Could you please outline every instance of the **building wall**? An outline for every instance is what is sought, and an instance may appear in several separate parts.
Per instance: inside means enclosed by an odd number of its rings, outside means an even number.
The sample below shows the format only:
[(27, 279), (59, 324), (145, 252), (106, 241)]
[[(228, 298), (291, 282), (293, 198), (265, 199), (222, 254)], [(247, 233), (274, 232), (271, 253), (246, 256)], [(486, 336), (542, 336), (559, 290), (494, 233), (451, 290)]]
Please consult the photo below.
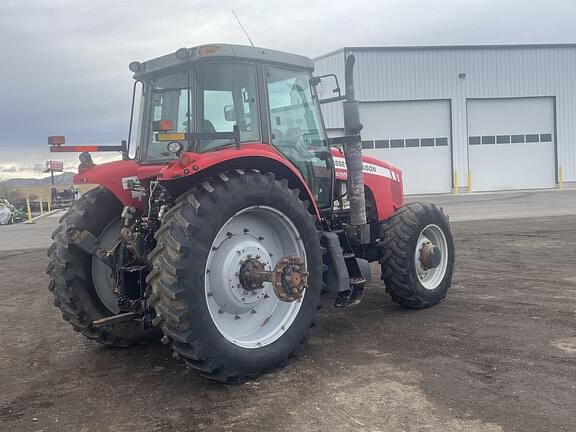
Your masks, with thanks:
[[(342, 49), (318, 58), (314, 60), (315, 70), (314, 75), (320, 75), (334, 73), (338, 78), (340, 87), (344, 92), (344, 49)], [(329, 103), (321, 106), (325, 124), (328, 129), (338, 129), (343, 128), (343, 115), (341, 103)], [(333, 96), (328, 93), (331, 82), (327, 80), (326, 86), (323, 85), (320, 90), (324, 90), (320, 95), (321, 98), (327, 98)]]
[[(466, 174), (468, 170), (466, 100), (473, 98), (499, 98), (553, 96), (556, 101), (557, 165), (563, 167), (565, 181), (576, 181), (576, 45), (520, 46), (369, 48), (345, 48), (315, 60), (316, 74), (336, 73), (343, 88), (343, 73), (345, 56), (352, 52), (356, 58), (355, 78), (356, 98), (361, 101), (385, 101), (439, 99), (450, 99), (452, 108), (453, 168), (461, 173), (461, 186), (466, 186)], [(327, 128), (342, 127), (342, 109), (334, 104), (322, 106)]]

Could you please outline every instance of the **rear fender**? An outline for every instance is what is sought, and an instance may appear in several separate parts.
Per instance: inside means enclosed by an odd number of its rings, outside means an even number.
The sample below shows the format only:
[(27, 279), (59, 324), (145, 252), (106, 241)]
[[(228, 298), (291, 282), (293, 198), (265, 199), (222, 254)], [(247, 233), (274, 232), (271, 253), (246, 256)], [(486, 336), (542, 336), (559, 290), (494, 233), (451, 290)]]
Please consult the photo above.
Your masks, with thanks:
[(299, 190), (301, 199), (307, 200), (310, 204), (310, 211), (320, 219), (320, 213), (313, 195), (307, 183), (298, 169), (269, 145), (260, 144), (243, 145), (240, 149), (232, 148), (204, 153), (187, 153), (190, 163), (182, 166), (179, 161), (172, 162), (159, 173), (158, 177), (161, 182), (173, 195), (177, 196), (190, 189), (190, 187), (203, 179), (217, 174), (223, 171), (233, 169), (245, 170), (256, 169), (265, 172), (272, 172), (280, 179), (287, 179), (290, 188)]
[(80, 168), (78, 173), (74, 178), (74, 184), (97, 184), (107, 189), (115, 195), (124, 206), (132, 206), (142, 210), (144, 209), (144, 196), (140, 191), (132, 190), (129, 186), (130, 182), (137, 182), (144, 183), (148, 180), (156, 177), (164, 167), (164, 165), (142, 165), (138, 162), (134, 160), (120, 160), (93, 166), (88, 168)]

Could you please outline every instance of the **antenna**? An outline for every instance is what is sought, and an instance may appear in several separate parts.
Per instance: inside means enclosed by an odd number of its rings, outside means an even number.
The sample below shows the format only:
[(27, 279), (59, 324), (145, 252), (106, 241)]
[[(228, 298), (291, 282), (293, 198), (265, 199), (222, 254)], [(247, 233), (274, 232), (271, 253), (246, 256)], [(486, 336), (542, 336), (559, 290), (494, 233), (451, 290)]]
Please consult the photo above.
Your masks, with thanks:
[(232, 9), (232, 13), (236, 19), (239, 25), (249, 41), (252, 47), (254, 47), (254, 44), (248, 33), (242, 24), (236, 13)]

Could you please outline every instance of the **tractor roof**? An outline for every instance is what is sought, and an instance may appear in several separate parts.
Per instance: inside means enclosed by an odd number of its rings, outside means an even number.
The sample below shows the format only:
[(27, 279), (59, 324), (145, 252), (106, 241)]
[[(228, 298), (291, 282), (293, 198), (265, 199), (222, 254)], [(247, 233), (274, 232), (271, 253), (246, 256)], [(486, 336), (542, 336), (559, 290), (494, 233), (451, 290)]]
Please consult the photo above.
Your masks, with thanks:
[(312, 60), (303, 56), (257, 47), (227, 44), (213, 44), (209, 45), (204, 45), (191, 48), (181, 48), (174, 53), (163, 56), (143, 62), (131, 62), (130, 69), (135, 73), (134, 77), (137, 78), (159, 71), (175, 67), (182, 64), (202, 62), (206, 61), (233, 60), (245, 60), (282, 65), (304, 69), (312, 71), (314, 67)]

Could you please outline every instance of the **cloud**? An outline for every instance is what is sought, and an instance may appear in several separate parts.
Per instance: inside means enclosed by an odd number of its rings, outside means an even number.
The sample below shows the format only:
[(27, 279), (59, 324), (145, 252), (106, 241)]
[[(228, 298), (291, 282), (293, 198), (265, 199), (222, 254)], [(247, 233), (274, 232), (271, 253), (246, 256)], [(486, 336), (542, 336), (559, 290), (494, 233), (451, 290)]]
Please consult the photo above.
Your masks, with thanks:
[(20, 168), (12, 165), (10, 166), (4, 166), (0, 165), (0, 172), (3, 173), (14, 173), (18, 172)]
[(131, 60), (145, 60), (171, 52), (181, 47), (217, 42), (246, 44), (247, 40), (231, 14), (233, 8), (257, 45), (304, 54), (313, 57), (344, 46), (476, 43), (568, 42), (576, 40), (576, 30), (573, 24), (576, 8), (574, 2), (551, 0), (544, 3), (515, 0), (419, 0), (369, 0), (353, 3), (347, 0), (283, 1), (223, 0), (216, 2), (205, 0), (141, 0), (137, 2), (110, 0), (1, 0), (0, 5), (0, 52), (3, 58), (0, 73), (0, 164), (5, 165), (21, 161), (22, 154), (33, 155), (36, 164), (49, 159), (46, 142), (47, 135), (64, 134), (70, 144), (116, 144), (127, 137), (132, 84), (127, 65)]
[(45, 171), (46, 167), (45, 165), (36, 163), (32, 165), (31, 170), (38, 173), (38, 172), (42, 173)]
[(25, 164), (7, 165), (0, 165), (0, 173), (8, 173), (10, 174), (26, 172), (40, 173), (44, 173), (46, 167), (44, 164), (37, 163), (30, 165)]
[[(30, 176), (35, 177), (41, 174), (45, 174), (46, 165), (42, 163), (19, 163), (17, 162), (13, 164), (0, 165), (0, 175), (5, 178), (8, 177), (25, 177)], [(66, 171), (75, 171), (78, 165), (65, 164), (64, 169)]]
[[(45, 177), (46, 161), (51, 160), (63, 161), (64, 165), (64, 171), (69, 172), (76, 172), (79, 163), (78, 158), (78, 154), (73, 153), (56, 155), (47, 153), (47, 156), (41, 155), (41, 163), (36, 155), (30, 154), (23, 156), (13, 157), (14, 160), (9, 162), (3, 162), (11, 158), (11, 153), (7, 153), (0, 148), (0, 181), (12, 178), (34, 178)], [(99, 154), (97, 153), (93, 155), (93, 159), (96, 164), (100, 164), (120, 159), (122, 155), (118, 152)]]

